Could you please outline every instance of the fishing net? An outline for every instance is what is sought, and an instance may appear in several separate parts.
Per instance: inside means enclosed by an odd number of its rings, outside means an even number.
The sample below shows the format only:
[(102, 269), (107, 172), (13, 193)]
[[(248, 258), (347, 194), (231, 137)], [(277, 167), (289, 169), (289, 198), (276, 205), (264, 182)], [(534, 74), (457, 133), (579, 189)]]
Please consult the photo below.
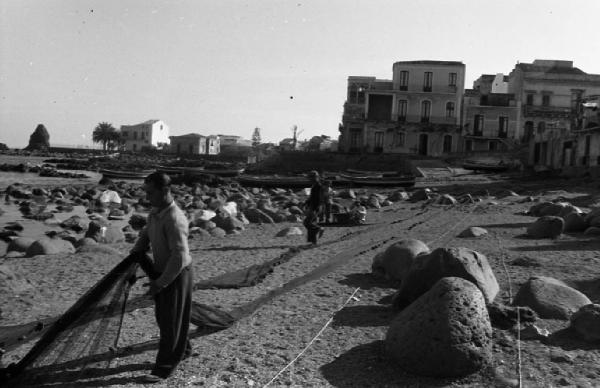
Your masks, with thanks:
[[(150, 306), (154, 303), (148, 295), (140, 296), (128, 300), (130, 288), (135, 283), (138, 266), (142, 269), (151, 280), (159, 276), (154, 270), (150, 258), (143, 254), (129, 255), (80, 298), (68, 311), (58, 318), (15, 326), (0, 327), (0, 344), (9, 348), (20, 345), (19, 339), (41, 337), (29, 352), (17, 363), (0, 370), (0, 385), (10, 380), (11, 385), (33, 386), (42, 385), (51, 385), (54, 380), (64, 382), (65, 374), (69, 373), (69, 380), (80, 382), (99, 368), (107, 368), (117, 350), (120, 332), (125, 312)], [(236, 288), (254, 286), (263, 280), (276, 266), (289, 260), (299, 252), (300, 248), (290, 248), (288, 251), (268, 261), (199, 281), (194, 286), (194, 290)], [(241, 313), (236, 310), (229, 312), (193, 301), (191, 316), (191, 322), (201, 330), (213, 331), (227, 328), (248, 312)]]
[(73, 374), (75, 380), (85, 379), (86, 371), (107, 367), (110, 359), (96, 357), (101, 354), (116, 350), (124, 312), (131, 285), (135, 282), (138, 264), (135, 255), (130, 255), (116, 266), (80, 298), (76, 303), (51, 325), (29, 352), (18, 362), (0, 371), (0, 384), (6, 384), (10, 381), (11, 385), (31, 386), (48, 385), (60, 376), (64, 378), (65, 373)]

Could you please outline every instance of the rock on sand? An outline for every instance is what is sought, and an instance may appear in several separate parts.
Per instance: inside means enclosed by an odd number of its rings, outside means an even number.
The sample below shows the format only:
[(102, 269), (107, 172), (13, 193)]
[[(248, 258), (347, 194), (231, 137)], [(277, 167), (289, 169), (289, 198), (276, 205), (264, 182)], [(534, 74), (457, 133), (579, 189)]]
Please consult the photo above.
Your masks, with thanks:
[(461, 376), (475, 372), (491, 362), (492, 340), (492, 330), (484, 298), (480, 290), (472, 283), (461, 278), (451, 277), (441, 279), (425, 294), (396, 316), (390, 326), (385, 339), (386, 349), (398, 366), (411, 373), (426, 376), (440, 377)]
[(378, 254), (374, 257), (371, 269), (373, 274), (384, 277), (390, 280), (398, 281), (402, 281), (408, 272), (415, 258), (421, 254), (430, 252), (429, 246), (419, 240), (413, 239), (408, 239), (390, 245), (386, 250)]

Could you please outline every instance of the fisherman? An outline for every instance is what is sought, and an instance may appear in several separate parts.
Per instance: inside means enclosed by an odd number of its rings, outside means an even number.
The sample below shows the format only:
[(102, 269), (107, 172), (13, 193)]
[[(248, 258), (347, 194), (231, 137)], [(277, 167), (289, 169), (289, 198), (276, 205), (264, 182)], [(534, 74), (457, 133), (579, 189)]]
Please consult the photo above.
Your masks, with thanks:
[(147, 199), (152, 206), (146, 227), (142, 230), (131, 253), (145, 253), (151, 245), (153, 256), (153, 269), (157, 276), (150, 281), (150, 293), (155, 301), (155, 315), (160, 333), (159, 347), (154, 368), (151, 373), (143, 378), (144, 383), (157, 383), (170, 376), (183, 359), (192, 355), (192, 349), (188, 335), (191, 313), (193, 280), (188, 242), (188, 221), (184, 213), (175, 203), (170, 188), (170, 178), (164, 173), (155, 172), (145, 177), (144, 184)]
[(303, 223), (307, 230), (307, 240), (309, 243), (316, 244), (318, 239), (323, 235), (324, 229), (318, 225), (318, 217), (322, 202), (322, 192), (323, 188), (321, 184), (319, 175), (317, 171), (310, 171), (308, 175), (312, 184), (309, 197), (305, 203), (305, 218)]
[(322, 188), (322, 206), (320, 216), (322, 221), (327, 223), (331, 221), (331, 213), (333, 200), (332, 199), (333, 190), (331, 186), (332, 184), (331, 180), (324, 180)]

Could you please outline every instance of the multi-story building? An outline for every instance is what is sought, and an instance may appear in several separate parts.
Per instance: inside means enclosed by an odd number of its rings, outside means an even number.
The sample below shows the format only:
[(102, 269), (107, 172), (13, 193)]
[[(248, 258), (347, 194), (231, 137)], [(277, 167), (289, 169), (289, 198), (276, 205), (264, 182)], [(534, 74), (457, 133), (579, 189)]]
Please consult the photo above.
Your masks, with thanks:
[(186, 135), (176, 136), (170, 136), (171, 141), (170, 152), (178, 154), (210, 155), (220, 154), (220, 146), (219, 137), (215, 135), (204, 136), (196, 133), (191, 133)]
[(517, 138), (517, 122), (519, 111), (513, 94), (496, 92), (500, 90), (507, 90), (503, 74), (497, 75), (483, 75), (473, 82), (473, 89), (465, 90), (463, 102), (463, 125), (464, 151), (506, 151), (515, 147)]
[(582, 129), (581, 106), (587, 96), (600, 94), (600, 75), (587, 73), (573, 66), (573, 61), (553, 60), (536, 60), (531, 63), (518, 63), (509, 75), (509, 93), (514, 94), (519, 112), (517, 127), (517, 137), (530, 144), (530, 164), (555, 168), (595, 164), (597, 160), (591, 160), (589, 146), (578, 147), (576, 132)]
[(140, 151), (146, 149), (161, 149), (169, 144), (169, 127), (161, 120), (147, 120), (149, 121), (134, 125), (122, 125), (120, 129), (124, 144), (125, 151)]
[(409, 153), (434, 156), (455, 151), (460, 148), (460, 116), (465, 78), (465, 66), (462, 62), (448, 61), (402, 61), (394, 63), (392, 80), (383, 80), (372, 77), (352, 76), (348, 78), (347, 98), (340, 128), (339, 147), (340, 152)]

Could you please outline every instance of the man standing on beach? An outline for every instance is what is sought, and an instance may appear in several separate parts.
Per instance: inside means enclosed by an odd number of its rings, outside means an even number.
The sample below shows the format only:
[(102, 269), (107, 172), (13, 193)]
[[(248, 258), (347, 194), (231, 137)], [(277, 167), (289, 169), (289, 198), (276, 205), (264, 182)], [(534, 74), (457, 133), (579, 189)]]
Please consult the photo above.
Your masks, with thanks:
[(312, 185), (309, 197), (305, 204), (305, 218), (303, 223), (307, 230), (307, 241), (313, 244), (317, 244), (317, 238), (323, 236), (324, 229), (318, 225), (318, 217), (322, 202), (322, 191), (323, 189), (320, 180), (319, 175), (317, 171), (310, 171), (309, 175)]
[(152, 266), (156, 276), (151, 276), (150, 291), (155, 303), (155, 315), (160, 333), (159, 349), (156, 358), (156, 363), (150, 375), (144, 376), (143, 383), (156, 383), (170, 376), (182, 360), (191, 355), (192, 350), (188, 335), (192, 302), (192, 281), (191, 258), (188, 245), (188, 221), (185, 215), (175, 203), (170, 188), (170, 178), (162, 173), (155, 172), (146, 177), (144, 183), (147, 198), (152, 206), (147, 225), (142, 231), (131, 253), (144, 253), (151, 245), (153, 256)]

